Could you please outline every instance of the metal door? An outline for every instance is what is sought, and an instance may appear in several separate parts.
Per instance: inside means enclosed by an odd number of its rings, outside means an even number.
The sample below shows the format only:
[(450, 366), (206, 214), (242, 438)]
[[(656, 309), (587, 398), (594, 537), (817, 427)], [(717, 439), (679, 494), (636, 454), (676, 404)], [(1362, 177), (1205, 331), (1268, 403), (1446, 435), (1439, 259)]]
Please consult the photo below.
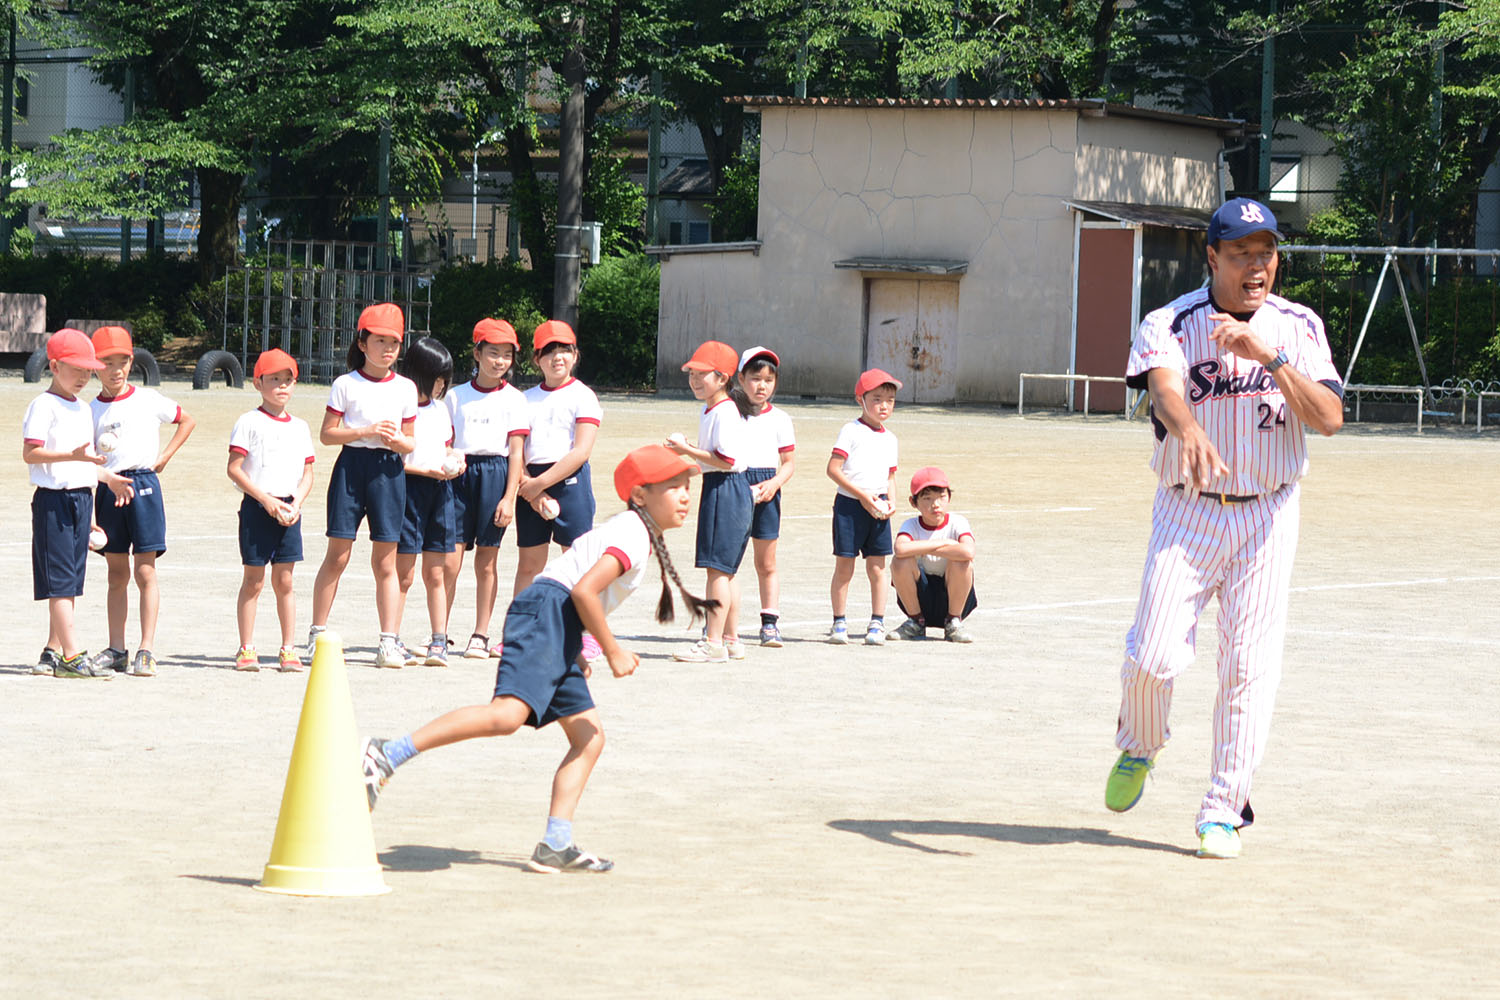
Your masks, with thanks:
[(867, 280), (867, 308), (866, 367), (879, 367), (901, 379), (904, 387), (898, 392), (898, 401), (918, 403), (947, 403), (956, 399), (958, 285), (956, 281), (876, 278)]

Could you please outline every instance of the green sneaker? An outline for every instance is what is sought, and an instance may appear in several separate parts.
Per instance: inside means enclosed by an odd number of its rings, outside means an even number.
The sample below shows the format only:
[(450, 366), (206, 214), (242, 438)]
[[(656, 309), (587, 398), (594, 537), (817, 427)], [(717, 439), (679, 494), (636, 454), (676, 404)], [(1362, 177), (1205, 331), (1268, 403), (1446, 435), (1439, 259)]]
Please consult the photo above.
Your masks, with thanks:
[(61, 659), (54, 668), (54, 676), (60, 678), (98, 678), (107, 679), (113, 677), (113, 671), (107, 666), (95, 663), (86, 652), (81, 651), (71, 658)]
[(1199, 829), (1200, 845), (1196, 853), (1197, 857), (1215, 859), (1237, 859), (1241, 852), (1241, 840), (1237, 830), (1232, 826), (1222, 823), (1206, 823)]
[(1130, 756), (1122, 751), (1111, 771), (1106, 784), (1105, 802), (1108, 809), (1118, 812), (1127, 811), (1137, 803), (1143, 793), (1146, 779), (1154, 765), (1148, 758)]

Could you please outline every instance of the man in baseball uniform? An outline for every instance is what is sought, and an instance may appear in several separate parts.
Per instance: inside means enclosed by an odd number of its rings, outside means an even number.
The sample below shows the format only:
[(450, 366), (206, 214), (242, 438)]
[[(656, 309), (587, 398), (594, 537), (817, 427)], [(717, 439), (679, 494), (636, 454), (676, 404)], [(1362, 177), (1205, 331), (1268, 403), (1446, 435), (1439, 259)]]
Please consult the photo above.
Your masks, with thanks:
[(1266, 205), (1240, 197), (1216, 210), (1207, 229), (1208, 284), (1147, 315), (1136, 333), (1128, 362), (1127, 385), (1149, 390), (1155, 443), (1150, 465), (1159, 479), (1137, 611), (1126, 640), (1116, 744), (1121, 752), (1107, 780), (1106, 807), (1123, 813), (1138, 802), (1156, 755), (1169, 739), (1168, 717), (1174, 680), (1194, 660), (1197, 619), (1211, 597), (1218, 597), (1218, 694), (1214, 716), (1211, 778), (1196, 818), (1200, 857), (1233, 858), (1241, 852), (1238, 829), (1254, 821), (1249, 801), (1252, 775), (1264, 752), (1281, 666), (1289, 580), (1298, 536), (1299, 480), (1308, 468), (1305, 427), (1330, 436), (1342, 427), (1342, 390), (1320, 319), (1310, 310), (1271, 293), (1278, 265), (1276, 220)]

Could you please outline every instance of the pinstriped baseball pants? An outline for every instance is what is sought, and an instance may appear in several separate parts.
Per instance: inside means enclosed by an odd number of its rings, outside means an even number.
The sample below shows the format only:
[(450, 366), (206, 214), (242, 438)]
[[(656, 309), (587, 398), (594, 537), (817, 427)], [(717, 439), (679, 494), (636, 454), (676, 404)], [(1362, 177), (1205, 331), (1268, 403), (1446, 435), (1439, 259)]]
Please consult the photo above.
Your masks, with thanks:
[(1174, 681), (1194, 660), (1197, 622), (1210, 597), (1218, 596), (1218, 694), (1214, 713), (1212, 763), (1209, 788), (1202, 801), (1196, 823), (1217, 822), (1243, 826), (1241, 813), (1249, 799), (1252, 775), (1264, 755), (1281, 670), (1289, 583), (1298, 537), (1300, 491), (1295, 482), (1250, 502), (1230, 504), (1159, 486), (1153, 507), (1153, 522), (1136, 615), (1127, 635), (1116, 746), (1132, 756), (1153, 758), (1170, 737), (1168, 718)]

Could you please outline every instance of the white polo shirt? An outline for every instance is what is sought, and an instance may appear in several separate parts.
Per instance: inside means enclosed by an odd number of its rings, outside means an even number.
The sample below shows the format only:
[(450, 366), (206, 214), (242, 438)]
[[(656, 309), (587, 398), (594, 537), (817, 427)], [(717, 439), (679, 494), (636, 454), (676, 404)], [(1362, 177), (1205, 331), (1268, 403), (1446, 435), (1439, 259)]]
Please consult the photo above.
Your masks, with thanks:
[(273, 416), (261, 406), (237, 418), (231, 432), (229, 452), (245, 456), (241, 469), (255, 486), (271, 496), (281, 498), (294, 496), (306, 466), (314, 462), (315, 454), (308, 422), (285, 412), (280, 416)]
[(89, 403), (94, 420), (96, 449), (98, 436), (110, 430), (117, 435), (118, 442), (113, 452), (104, 453), (106, 460), (104, 468), (111, 472), (151, 468), (160, 454), (160, 425), (181, 422), (181, 408), (153, 388), (127, 385), (121, 394), (114, 397), (98, 396)]
[[(874, 428), (858, 417), (841, 428), (831, 453), (843, 459), (842, 470), (855, 486), (875, 496), (888, 493), (890, 477), (897, 469), (898, 451), (896, 435), (884, 427)], [(852, 494), (840, 486), (838, 493), (853, 498)]]
[[(413, 381), (392, 371), (377, 381), (356, 368), (334, 380), (326, 410), (342, 418), (344, 427), (364, 429), (385, 419), (403, 425), (415, 419), (417, 408), (417, 389)], [(377, 438), (359, 438), (346, 445), (352, 447), (391, 450)]]
[(545, 567), (538, 577), (554, 580), (571, 590), (600, 559), (607, 555), (613, 555), (624, 570), (621, 576), (601, 592), (600, 600), (606, 615), (620, 604), (643, 582), (651, 549), (649, 532), (638, 514), (628, 510), (620, 513), (576, 539), (571, 546)]
[(454, 429), (449, 410), (440, 400), (431, 400), (425, 404), (419, 404), (413, 430), (415, 449), (404, 457), (404, 466), (431, 470), (441, 468), (446, 458), (447, 449), (454, 439)]
[[(929, 528), (920, 515), (906, 519), (901, 525), (897, 537), (903, 537), (919, 542), (934, 540), (953, 542), (961, 541), (965, 537), (973, 537), (969, 523), (963, 515), (948, 512), (938, 526)], [(920, 565), (929, 576), (945, 576), (948, 559), (940, 557), (925, 555), (919, 558)]]
[[(704, 408), (701, 414), (698, 436), (698, 447), (731, 464), (732, 468), (728, 471), (739, 472), (747, 468), (746, 457), (748, 453), (748, 425), (731, 398), (726, 398), (718, 403)], [(714, 472), (723, 471), (699, 462), (702, 472)]]
[(777, 469), (781, 462), (781, 456), (795, 451), (795, 437), (790, 416), (786, 411), (776, 407), (768, 402), (761, 411), (746, 419), (745, 447), (745, 467), (752, 469)]
[(525, 397), (528, 407), (530, 434), (526, 442), (524, 461), (528, 464), (553, 464), (565, 456), (574, 446), (576, 425), (582, 423), (600, 426), (602, 419), (602, 409), (594, 392), (574, 377), (554, 389), (550, 389), (543, 383), (526, 390)]
[[(93, 441), (93, 421), (90, 406), (80, 399), (67, 399), (48, 390), (34, 399), (24, 413), (22, 426), (23, 440), (48, 450), (68, 452)], [(60, 490), (96, 487), (98, 481), (97, 466), (89, 462), (60, 461), (50, 463), (28, 464), (30, 482), (37, 487)]]
[(527, 400), (520, 390), (503, 381), (495, 387), (483, 388), (471, 381), (449, 389), (444, 398), (454, 430), (454, 448), (468, 455), (509, 455), (509, 435), (529, 433)]

